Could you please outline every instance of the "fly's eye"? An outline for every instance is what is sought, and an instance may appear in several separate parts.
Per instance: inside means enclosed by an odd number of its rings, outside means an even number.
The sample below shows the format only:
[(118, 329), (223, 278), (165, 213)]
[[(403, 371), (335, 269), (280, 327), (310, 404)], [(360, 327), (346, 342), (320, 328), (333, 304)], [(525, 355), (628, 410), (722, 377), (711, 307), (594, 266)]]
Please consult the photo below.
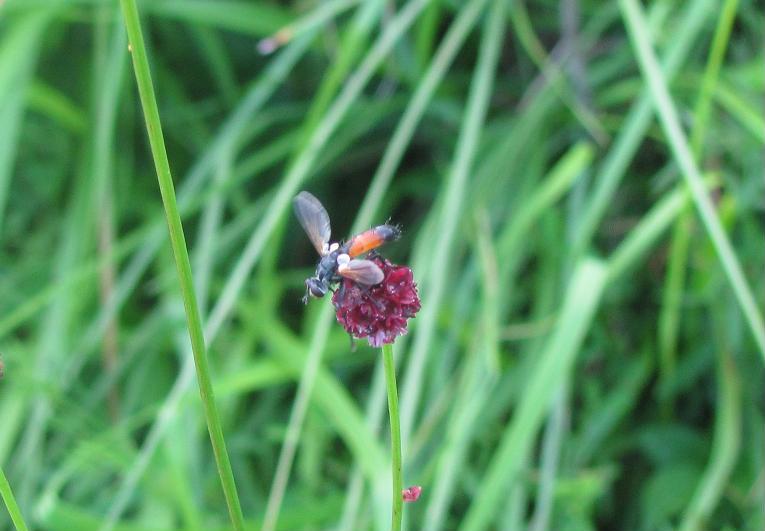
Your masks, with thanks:
[(322, 283), (315, 278), (310, 278), (306, 280), (306, 285), (310, 294), (314, 297), (319, 298), (323, 297), (326, 293), (326, 289)]
[(319, 298), (323, 297), (325, 295), (325, 291), (317, 286), (313, 286), (309, 289), (313, 297)]

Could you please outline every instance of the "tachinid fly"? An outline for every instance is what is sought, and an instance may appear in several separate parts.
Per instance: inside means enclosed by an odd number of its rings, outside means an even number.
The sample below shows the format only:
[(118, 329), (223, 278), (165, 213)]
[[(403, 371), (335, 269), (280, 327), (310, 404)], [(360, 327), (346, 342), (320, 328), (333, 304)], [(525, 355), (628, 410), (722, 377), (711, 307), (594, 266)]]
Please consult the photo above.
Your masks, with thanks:
[(315, 297), (323, 297), (333, 286), (344, 278), (352, 280), (362, 286), (373, 286), (383, 281), (384, 273), (374, 262), (356, 257), (375, 249), (387, 242), (398, 240), (402, 231), (396, 226), (388, 224), (380, 225), (353, 236), (346, 242), (330, 243), (331, 227), (328, 213), (318, 199), (308, 192), (302, 191), (293, 200), (294, 211), (301, 225), (321, 257), (313, 277), (305, 279), (306, 293), (302, 302), (307, 303), (309, 295)]

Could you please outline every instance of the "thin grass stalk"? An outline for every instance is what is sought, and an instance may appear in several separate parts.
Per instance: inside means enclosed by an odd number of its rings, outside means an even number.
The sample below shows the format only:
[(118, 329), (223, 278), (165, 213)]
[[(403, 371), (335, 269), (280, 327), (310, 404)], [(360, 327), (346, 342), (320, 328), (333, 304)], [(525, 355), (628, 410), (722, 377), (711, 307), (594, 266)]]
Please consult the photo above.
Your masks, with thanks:
[[(93, 82), (95, 98), (93, 104), (96, 114), (92, 137), (93, 155), (91, 177), (99, 203), (98, 220), (98, 249), (105, 266), (99, 271), (101, 308), (110, 308), (116, 294), (116, 263), (108, 259), (113, 253), (116, 234), (113, 189), (113, 144), (115, 130), (117, 103), (123, 84), (126, 61), (124, 55), (127, 39), (119, 21), (114, 18), (116, 7), (103, 5), (97, 10), (95, 29), (97, 37), (94, 52), (95, 74)], [(113, 374), (119, 365), (118, 352), (119, 320), (118, 312), (109, 310), (110, 316), (104, 321), (103, 332), (99, 331), (98, 336), (102, 336), (101, 345), (102, 364), (106, 373)], [(107, 398), (107, 405), (113, 421), (117, 422), (119, 409), (119, 390), (116, 386), (111, 389)]]
[[(650, 96), (644, 90), (638, 99), (631, 107), (624, 120), (620, 130), (594, 178), (589, 201), (578, 226), (578, 232), (571, 251), (574, 256), (580, 256), (586, 251), (598, 229), (612, 199), (650, 125), (653, 117)], [(712, 0), (699, 0), (688, 5), (684, 10), (662, 59), (662, 67), (667, 79), (672, 80), (688, 55), (697, 36), (704, 29), (704, 24), (714, 3)], [(652, 7), (653, 12), (650, 20), (652, 32), (657, 32), (661, 29), (665, 15), (662, 11), (665, 4), (656, 2)]]
[(378, 0), (364, 2), (359, 8), (349, 28), (342, 38), (338, 53), (329, 70), (323, 77), (309, 108), (301, 133), (302, 138), (295, 153), (295, 158), (299, 157), (325, 114), (343, 81), (361, 52), (367, 48), (369, 37), (374, 25), (378, 22), (382, 9), (382, 3)]
[(601, 146), (608, 145), (610, 137), (596, 115), (584, 104), (582, 99), (578, 98), (569, 87), (571, 83), (566, 76), (563, 69), (563, 64), (567, 58), (556, 59), (549, 56), (534, 30), (529, 13), (524, 2), (516, 2), (510, 12), (510, 18), (516, 31), (517, 37), (531, 59), (550, 84), (558, 97), (577, 119), (581, 125), (593, 139)]
[[(331, 68), (325, 75), (313, 99), (300, 133), (300, 141), (290, 164), (294, 164), (303, 155), (315, 132), (343, 81), (354, 62), (367, 43), (368, 37), (373, 25), (379, 18), (382, 5), (376, 1), (366, 3), (360, 6), (348, 31), (344, 34), (338, 55)], [(291, 414), (287, 432), (279, 457), (267, 502), (262, 531), (270, 531), (275, 529), (292, 467), (295, 452), (302, 428), (305, 405), (309, 402), (312, 385), (300, 385), (295, 400), (295, 405)], [(319, 352), (317, 356), (309, 358), (317, 361), (306, 365), (301, 382), (313, 382), (319, 366), (320, 356), (326, 340), (326, 324), (313, 336), (311, 352)], [(323, 308), (319, 323), (329, 322), (330, 317), (329, 309)], [(283, 230), (284, 222), (282, 220), (275, 231)]]
[(358, 4), (361, 0), (329, 0), (319, 4), (311, 11), (278, 30), (275, 34), (263, 39), (258, 43), (257, 48), (262, 54), (269, 54), (298, 36), (301, 36), (312, 30), (318, 29), (330, 22), (344, 11)]
[(473, 72), (470, 90), (450, 174), (445, 184), (445, 195), (440, 213), (440, 229), (437, 238), (433, 239), (434, 249), (426, 269), (429, 273), (429, 281), (423, 288), (427, 300), (422, 309), (404, 381), (404, 396), (401, 409), (403, 438), (407, 442), (413, 425), (422, 387), (422, 375), (427, 357), (435, 335), (437, 317), (445, 290), (450, 262), (449, 257), (455, 243), (462, 205), (466, 195), (468, 177), (473, 166), (494, 83), (494, 78), (505, 30), (505, 19), (506, 1), (497, 0), (493, 4), (486, 21), (481, 43), (477, 65)]
[(18, 531), (27, 531), (28, 529), (22, 514), (14, 496), (9, 483), (6, 477), (2, 467), (0, 467), (0, 494), (5, 504), (12, 521), (17, 530)]
[(21, 128), (25, 109), (27, 105), (26, 91), (37, 63), (41, 40), (40, 36), (47, 26), (50, 19), (56, 14), (52, 9), (33, 12), (14, 24), (5, 26), (4, 37), (0, 43), (0, 98), (0, 121), (3, 125), (3, 133), (0, 139), (0, 235), (4, 228), (5, 209), (9, 195), (15, 161), (19, 151), (18, 147), (21, 137)]
[(441, 0), (436, 0), (431, 3), (417, 26), (415, 41), (415, 55), (417, 59), (417, 64), (422, 67), (428, 64), (437, 34), (438, 27), (441, 17)]
[[(357, 220), (352, 231), (363, 228), (365, 223), (373, 219), (382, 197), (389, 186), (406, 150), (410, 145), (416, 129), (433, 95), (453, 61), (462, 44), (474, 26), (487, 0), (472, 0), (464, 5), (444, 36), (434, 56), (399, 121), (372, 180), (367, 193), (359, 209)], [(360, 468), (356, 466), (347, 488), (347, 501), (338, 530), (345, 531), (351, 529), (361, 498), (360, 494), (362, 478)], [(373, 390), (370, 394), (367, 409), (367, 417), (371, 428), (378, 431), (383, 409), (382, 378), (379, 374), (379, 365), (373, 380)]]
[(714, 95), (715, 99), (720, 105), (722, 109), (738, 122), (747, 132), (753, 138), (760, 143), (765, 143), (765, 121), (759, 112), (753, 111), (756, 107), (756, 104), (752, 98), (746, 97), (741, 93), (740, 89), (726, 80), (719, 80)]
[(132, 53), (133, 63), (153, 157), (166, 216), (184, 304), (202, 403), (218, 470), (232, 525), (237, 531), (244, 529), (243, 517), (218, 412), (215, 403), (200, 314), (197, 304), (189, 259), (162, 132), (161, 124), (135, 0), (120, 0)]
[(657, 322), (658, 333), (659, 387), (661, 412), (665, 419), (671, 419), (674, 408), (674, 402), (671, 395), (663, 392), (674, 377), (677, 360), (677, 342), (679, 333), (680, 319), (688, 256), (692, 231), (695, 225), (692, 211), (692, 207), (689, 202), (684, 208), (675, 223), (669, 247), (669, 253), (662, 299), (662, 309)]
[(541, 441), (541, 447), (538, 467), (539, 471), (539, 483), (536, 493), (534, 509), (529, 522), (528, 531), (544, 531), (549, 529), (551, 516), (553, 511), (555, 487), (558, 481), (558, 471), (561, 447), (568, 435), (568, 424), (570, 413), (569, 395), (571, 386), (570, 379), (566, 378), (562, 383), (554, 399), (554, 404), (548, 418)]
[(649, 87), (654, 106), (674, 157), (685, 179), (702, 222), (708, 233), (725, 273), (748, 324), (760, 354), (765, 361), (765, 328), (762, 315), (744, 275), (737, 256), (731, 245), (704, 185), (700, 172), (679, 121), (679, 117), (668, 90), (666, 81), (652, 47), (650, 35), (642, 8), (636, 0), (620, 0), (623, 17), (634, 48), (641, 71)]
[[(387, 55), (394, 44), (414, 21), (430, 0), (410, 0), (390, 22), (345, 84), (337, 97), (306, 141), (304, 147), (295, 159), (280, 185), (271, 207), (246, 245), (244, 256), (248, 258), (234, 269), (234, 276), (238, 276), (240, 267), (249, 267), (260, 255), (267, 239), (272, 233), (302, 181), (313, 171), (320, 152), (336, 129), (376, 69)], [(263, 526), (264, 531), (268, 531), (275, 526), (294, 457), (303, 422), (325, 347), (327, 331), (332, 319), (332, 306), (325, 306), (320, 312), (313, 329), (313, 335), (291, 413), (284, 444), (281, 449)], [(363, 219), (361, 212), (354, 224), (354, 228), (371, 223), (372, 219)], [(228, 284), (220, 297), (223, 302), (227, 297)], [(380, 190), (380, 194), (376, 197), (377, 205), (381, 201), (384, 190)], [(211, 321), (218, 319), (215, 308), (211, 316)]]
[[(660, 389), (665, 389), (673, 376), (676, 363), (682, 296), (684, 289), (689, 247), (694, 220), (690, 206), (686, 208), (676, 222), (672, 237), (665, 281), (664, 295), (658, 325), (660, 372)], [(712, 100), (729, 40), (738, 5), (738, 0), (727, 0), (723, 6), (715, 32), (694, 110), (693, 127), (690, 140), (692, 152), (697, 158), (702, 155), (704, 140), (711, 111)], [(664, 416), (669, 419), (673, 408), (671, 395), (664, 393), (661, 402)]]
[[(717, 357), (718, 401), (714, 440), (708, 465), (685, 512), (679, 527), (679, 531), (692, 531), (700, 527), (717, 505), (737, 459), (741, 441), (741, 392), (734, 360), (727, 350), (727, 345), (719, 345)], [(694, 113), (694, 122), (690, 142), (693, 155), (699, 157), (702, 153), (710, 114), (713, 95), (730, 37), (738, 6), (738, 0), (725, 0), (715, 32)], [(686, 208), (678, 222), (675, 234), (686, 251), (693, 225), (690, 210)], [(669, 350), (661, 357), (674, 361), (679, 317), (674, 319), (675, 328), (666, 331), (668, 336), (673, 342), (666, 345)], [(677, 270), (684, 271), (687, 261), (687, 253), (678, 256)], [(683, 289), (684, 275), (678, 275), (679, 281), (677, 287)], [(679, 314), (679, 303), (674, 309)]]
[[(498, 290), (497, 286), (511, 286), (516, 266), (500, 267), (508, 265), (510, 258), (502, 259), (497, 256), (498, 251), (504, 256), (519, 256), (520, 242), (529, 229), (571, 186), (589, 165), (593, 156), (593, 149), (589, 144), (579, 143), (572, 147), (544, 177), (533, 194), (524, 201), (523, 208), (515, 212), (512, 222), (498, 239), (496, 251), (487, 224), (477, 231), (478, 254), (484, 283), (481, 304), (485, 329), (481, 330), (476, 341), (483, 353), (482, 365), (468, 363), (464, 371), (472, 374), (472, 383), (463, 387), (460, 394), (454, 394), (455, 408), (452, 414), (444, 443), (440, 451), (439, 467), (434, 475), (433, 488), (428, 490), (428, 504), (423, 530), (430, 531), (442, 529), (455, 493), (459, 476), (460, 459), (464, 459), (470, 443), (479, 436), (473, 426), (478, 411), (485, 409), (488, 400), (493, 396), (494, 372), (497, 366), (497, 319), (513, 294), (509, 288)], [(466, 281), (459, 281), (458, 285), (467, 286)], [(501, 290), (505, 302), (499, 300)], [(505, 276), (500, 272), (507, 268)]]
[(713, 442), (709, 462), (699, 482), (678, 528), (679, 531), (695, 531), (704, 527), (704, 524), (719, 503), (737, 460), (741, 443), (741, 386), (733, 357), (725, 345), (719, 345), (717, 355), (718, 401)]
[(392, 344), (384, 344), (382, 348), (390, 422), (392, 469), (392, 518), (391, 531), (400, 531), (401, 527), (403, 505), (402, 492), (403, 488), (402, 471), (401, 431), (399, 414), (395, 364)]
[(692, 152), (698, 157), (702, 153), (712, 106), (712, 101), (722, 65), (729, 42), (733, 24), (736, 16), (739, 0), (726, 0), (723, 6), (713, 39), (707, 63), (701, 83), (701, 87), (694, 109), (694, 124), (690, 140)]
[(506, 427), (499, 444), (479, 481), (481, 493), (473, 499), (458, 529), (462, 531), (482, 531), (488, 528), (496, 517), (498, 508), (504, 500), (523, 466), (531, 446), (556, 393), (571, 370), (581, 345), (589, 330), (594, 314), (598, 307), (608, 271), (602, 261), (591, 258), (585, 258), (577, 264), (566, 291), (555, 330), (548, 338), (529, 377), (510, 424)]
[[(691, 198), (685, 186), (677, 186), (674, 190), (667, 192), (662, 198), (655, 202), (654, 206), (646, 213), (610, 255), (607, 262), (608, 268), (608, 284), (615, 284), (620, 276), (635, 267), (648, 250), (671, 225), (682, 212), (686, 208), (690, 205)], [(711, 186), (713, 179), (708, 179), (707, 186)]]
[[(310, 42), (310, 36), (305, 36), (288, 45), (274, 61), (270, 63), (223, 125), (209, 147), (188, 173), (179, 191), (180, 210), (186, 215), (198, 209), (207, 199), (202, 197), (200, 189), (204, 183), (204, 179), (230, 147), (251, 123), (253, 116), (259, 111), (306, 50)], [(124, 511), (130, 497), (135, 489), (164, 433), (169, 418), (174, 415), (194, 378), (193, 364), (190, 356), (159, 409), (160, 413), (150, 428), (142, 446), (129, 468), (109, 510), (109, 517), (116, 521)], [(135, 270), (135, 282), (125, 282), (125, 297), (131, 291), (137, 279), (156, 253), (161, 241), (161, 227), (152, 225), (147, 231), (137, 231), (134, 237), (120, 244), (117, 255), (121, 256), (133, 250), (133, 246), (143, 243), (142, 247), (125, 270)], [(220, 297), (211, 312), (205, 328), (205, 335), (208, 343), (214, 340), (234, 300)], [(248, 271), (243, 271), (240, 276), (230, 275), (223, 292), (240, 290)], [(43, 293), (34, 301), (34, 305), (41, 306), (56, 290), (52, 289)], [(92, 275), (100, 264), (94, 264), (81, 273), (82, 277)], [(27, 317), (35, 310), (30, 303), (17, 320)], [(0, 322), (0, 337), (4, 327)], [(240, 257), (240, 262), (248, 257)]]

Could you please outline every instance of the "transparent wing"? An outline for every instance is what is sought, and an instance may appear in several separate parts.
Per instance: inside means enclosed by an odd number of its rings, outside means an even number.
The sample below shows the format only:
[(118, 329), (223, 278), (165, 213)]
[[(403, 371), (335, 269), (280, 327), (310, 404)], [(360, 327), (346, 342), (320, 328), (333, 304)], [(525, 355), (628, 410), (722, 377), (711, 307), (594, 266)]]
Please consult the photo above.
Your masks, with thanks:
[(318, 199), (311, 194), (305, 191), (301, 191), (293, 200), (293, 205), (296, 216), (310, 240), (320, 255), (324, 254), (331, 235), (331, 231), (330, 220), (327, 212)]
[(370, 286), (376, 285), (383, 281), (384, 275), (383, 271), (373, 262), (369, 260), (358, 260), (354, 259), (338, 267), (338, 273), (342, 276), (363, 285)]

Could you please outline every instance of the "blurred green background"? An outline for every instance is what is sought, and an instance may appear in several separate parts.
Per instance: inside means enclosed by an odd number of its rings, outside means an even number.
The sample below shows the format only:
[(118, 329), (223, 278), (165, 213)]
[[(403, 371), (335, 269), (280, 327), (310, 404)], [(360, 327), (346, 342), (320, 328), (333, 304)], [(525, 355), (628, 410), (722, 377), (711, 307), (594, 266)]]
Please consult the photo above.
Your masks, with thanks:
[[(406, 229), (402, 240), (385, 248), (386, 257), (413, 267), (424, 307), (396, 345), (404, 447), (404, 484), (424, 487), (420, 501), (404, 506), (406, 530), (762, 530), (765, 526), (763, 271), (765, 17), (759, 1), (636, 2), (463, 0), (355, 1), (143, 0), (139, 8), (209, 350), (216, 399), (248, 529), (385, 531), (390, 513), (388, 428), (379, 352), (362, 344), (353, 352), (326, 299), (302, 305), (303, 281), (315, 267), (316, 254), (291, 213), (290, 199), (303, 188), (320, 198), (331, 214), (336, 239), (390, 218)], [(30, 528), (52, 530), (204, 530), (230, 528), (198, 393), (181, 296), (119, 5), (105, 0), (8, 0), (0, 3), (0, 353), (6, 372), (0, 383), (0, 463)], [(3, 508), (0, 529), (13, 528)]]

